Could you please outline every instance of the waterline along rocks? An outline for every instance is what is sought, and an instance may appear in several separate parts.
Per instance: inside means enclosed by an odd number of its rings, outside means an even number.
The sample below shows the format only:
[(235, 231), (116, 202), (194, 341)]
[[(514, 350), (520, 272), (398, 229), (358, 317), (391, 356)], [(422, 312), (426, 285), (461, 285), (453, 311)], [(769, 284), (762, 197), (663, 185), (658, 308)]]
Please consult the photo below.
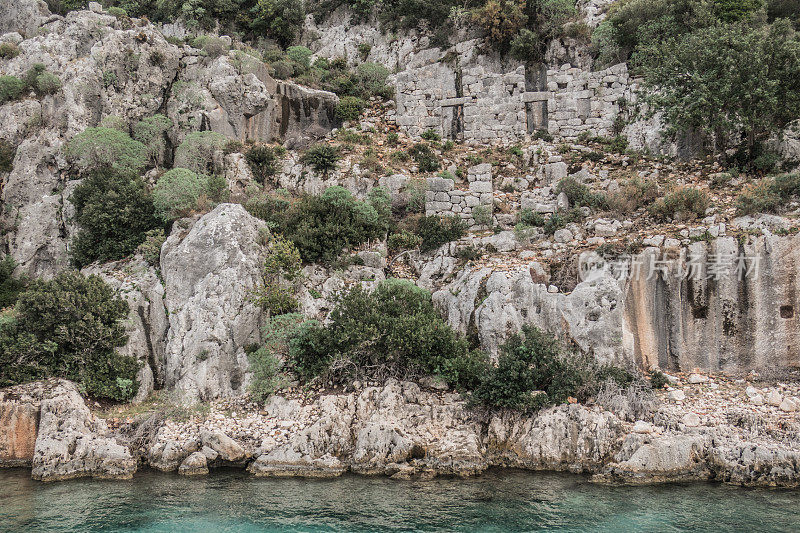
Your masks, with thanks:
[[(170, 3), (110, 2), (72, 9), (73, 2), (18, 1), (0, 10), (0, 466), (31, 468), (33, 478), (49, 482), (80, 477), (128, 479), (143, 467), (201, 477), (220, 467), (240, 468), (257, 477), (335, 477), (347, 472), (403, 479), (477, 475), (491, 467), (580, 472), (601, 484), (713, 480), (748, 486), (796, 487), (800, 478), (800, 290), (800, 103), (775, 95), (799, 90), (798, 22), (769, 3), (742, 14), (717, 5), (707, 25), (676, 28), (670, 2), (591, 0), (528, 3), (519, 17), (493, 11), (496, 1), (461, 7), (438, 1), (422, 14), (406, 2), (327, 7), (314, 0), (273, 9), (272, 2), (236, 0), (236, 15), (210, 1), (174, 13)], [(733, 84), (716, 65), (753, 63)], [(677, 87), (668, 72), (687, 72), (701, 64), (692, 84)], [(754, 87), (774, 95), (754, 99), (738, 93)], [(668, 39), (642, 29), (664, 26)]]

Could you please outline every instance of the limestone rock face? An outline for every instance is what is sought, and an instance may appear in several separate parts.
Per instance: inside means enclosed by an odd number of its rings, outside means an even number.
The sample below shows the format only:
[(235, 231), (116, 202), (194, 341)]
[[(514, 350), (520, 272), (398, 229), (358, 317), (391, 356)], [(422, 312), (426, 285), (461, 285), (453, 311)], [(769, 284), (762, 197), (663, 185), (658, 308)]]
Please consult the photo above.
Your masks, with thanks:
[(189, 402), (246, 392), (248, 363), (244, 347), (259, 341), (263, 314), (250, 300), (251, 292), (260, 282), (264, 223), (248, 214), (240, 204), (221, 204), (211, 212), (194, 221), (187, 220), (177, 223), (162, 249), (161, 270), (166, 286), (165, 302), (169, 323), (165, 352), (165, 386), (175, 389)]
[(88, 409), (74, 384), (66, 380), (53, 379), (0, 390), (0, 466), (13, 466), (32, 465), (32, 478), (44, 481), (62, 480), (88, 476), (104, 479), (129, 479), (136, 470), (136, 462), (127, 448), (118, 443), (110, 433), (104, 421), (95, 417)]
[(38, 28), (50, 14), (46, 3), (42, 0), (22, 0), (8, 3), (7, 3), (0, 14), (0, 35), (10, 32), (18, 32), (25, 36), (29, 37), (33, 36)]

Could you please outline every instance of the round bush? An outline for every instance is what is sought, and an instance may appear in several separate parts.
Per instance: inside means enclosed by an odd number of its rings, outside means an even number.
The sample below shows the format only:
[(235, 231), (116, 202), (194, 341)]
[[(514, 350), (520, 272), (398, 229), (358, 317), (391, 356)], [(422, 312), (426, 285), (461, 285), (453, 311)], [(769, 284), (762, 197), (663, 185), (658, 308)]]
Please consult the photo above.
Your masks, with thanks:
[(209, 174), (213, 173), (213, 155), (216, 150), (222, 150), (227, 142), (227, 138), (218, 133), (210, 131), (200, 131), (189, 134), (175, 152), (174, 167), (188, 169), (200, 174)]
[(16, 99), (21, 96), (25, 88), (25, 83), (21, 80), (13, 76), (0, 76), (0, 105)]
[(361, 98), (350, 96), (344, 96), (339, 101), (336, 107), (336, 115), (343, 120), (357, 120), (360, 115), (363, 111), (365, 107), (365, 103)]
[(72, 138), (65, 147), (65, 154), (81, 172), (86, 173), (110, 168), (116, 172), (128, 175), (136, 175), (145, 167), (147, 159), (145, 146), (141, 143), (132, 139), (124, 132), (113, 128), (100, 127), (96, 128), (89, 128)]
[(156, 215), (165, 221), (170, 221), (187, 214), (196, 208), (198, 199), (204, 190), (205, 180), (189, 169), (183, 168), (174, 168), (163, 175), (158, 181), (153, 191), (153, 202)]

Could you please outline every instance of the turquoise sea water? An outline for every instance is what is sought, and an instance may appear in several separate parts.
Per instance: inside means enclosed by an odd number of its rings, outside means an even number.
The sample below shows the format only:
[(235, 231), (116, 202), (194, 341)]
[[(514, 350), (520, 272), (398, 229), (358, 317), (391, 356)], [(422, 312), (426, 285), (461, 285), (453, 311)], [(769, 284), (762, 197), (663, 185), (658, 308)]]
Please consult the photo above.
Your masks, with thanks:
[(255, 479), (239, 471), (217, 472), (206, 478), (191, 480), (174, 475), (142, 471), (131, 481), (102, 481), (80, 480), (46, 484), (30, 480), (27, 470), (0, 470), (0, 531), (231, 532), (284, 531), (668, 531), (800, 531), (800, 491), (749, 489), (712, 484), (698, 484), (631, 487), (597, 485), (580, 476), (495, 470), (473, 479), (437, 479), (430, 481), (397, 481), (384, 478), (348, 476), (333, 480)]

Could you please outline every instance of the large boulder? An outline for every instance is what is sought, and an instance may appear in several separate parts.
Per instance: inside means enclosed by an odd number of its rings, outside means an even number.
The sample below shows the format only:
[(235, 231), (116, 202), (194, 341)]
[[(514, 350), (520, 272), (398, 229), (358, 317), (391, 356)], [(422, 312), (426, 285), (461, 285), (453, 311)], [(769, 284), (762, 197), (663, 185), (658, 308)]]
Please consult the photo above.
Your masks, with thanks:
[(239, 204), (222, 204), (196, 221), (186, 220), (177, 222), (162, 248), (161, 269), (166, 288), (165, 301), (169, 322), (165, 353), (165, 383), (167, 387), (176, 389), (187, 402), (241, 394), (246, 392), (248, 360), (244, 348), (259, 341), (264, 318), (260, 308), (253, 304), (251, 296), (261, 280), (265, 223), (253, 217)]

